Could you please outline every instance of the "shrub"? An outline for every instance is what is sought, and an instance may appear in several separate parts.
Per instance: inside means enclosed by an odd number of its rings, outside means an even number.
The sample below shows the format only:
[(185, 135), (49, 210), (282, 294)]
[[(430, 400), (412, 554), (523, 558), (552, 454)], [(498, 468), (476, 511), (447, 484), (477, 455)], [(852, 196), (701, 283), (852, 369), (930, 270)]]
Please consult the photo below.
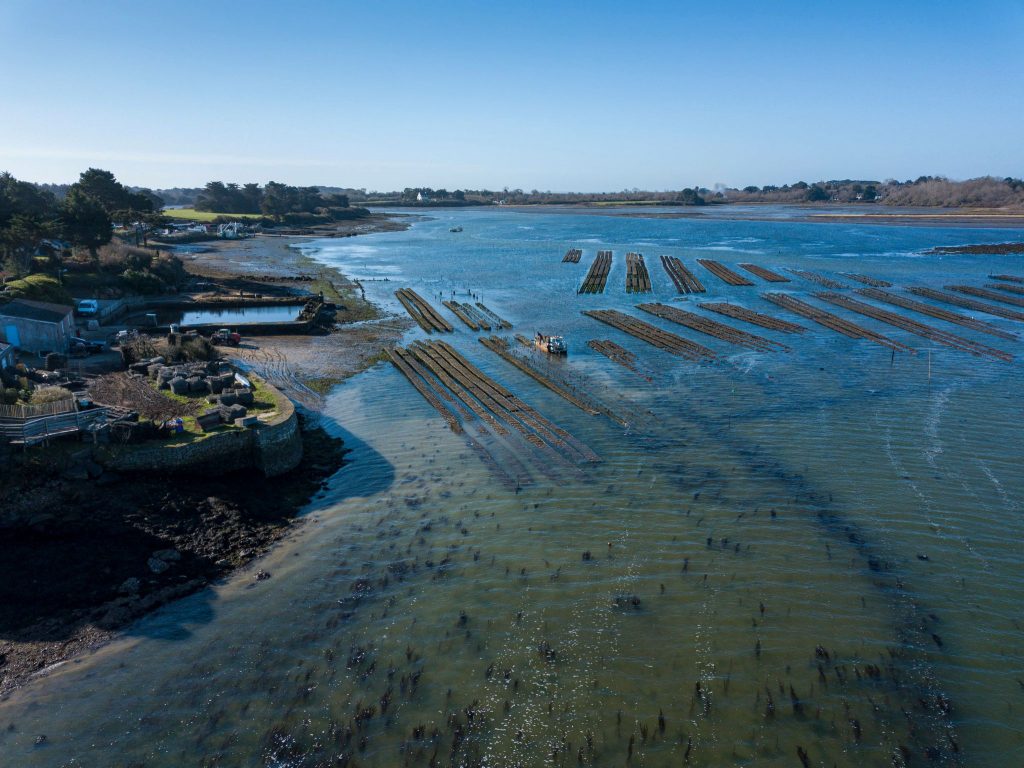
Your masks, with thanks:
[(165, 342), (160, 343), (153, 353), (158, 352), (170, 361), (177, 362), (210, 361), (220, 357), (218, 350), (207, 338), (200, 336), (192, 337), (182, 336), (179, 344), (173, 346)]
[(72, 302), (72, 298), (65, 288), (52, 276), (40, 274), (34, 274), (21, 279), (8, 282), (4, 297), (12, 299), (19, 298), (31, 300), (70, 305)]
[(203, 337), (186, 339), (180, 348), (183, 359), (190, 361), (206, 361), (215, 359), (220, 356), (215, 346), (207, 339)]
[(129, 251), (129, 246), (123, 242), (116, 240), (100, 248), (98, 259), (99, 266), (105, 271), (116, 274), (122, 272), (126, 267), (126, 261)]
[(312, 226), (331, 222), (331, 218), (328, 216), (304, 212), (295, 212), (286, 214), (282, 218), (283, 222), (291, 226)]
[(41, 386), (33, 390), (30, 403), (39, 405), (56, 402), (75, 397), (71, 391), (59, 386)]
[(135, 293), (142, 294), (155, 294), (162, 293), (165, 288), (163, 281), (156, 275), (147, 269), (143, 270), (128, 269), (121, 275), (121, 279), (127, 289)]
[(339, 221), (354, 220), (366, 217), (370, 215), (370, 211), (365, 208), (348, 208), (332, 207), (321, 210), (334, 221)]
[(187, 281), (188, 275), (181, 260), (177, 257), (169, 254), (165, 254), (154, 260), (149, 269), (150, 272), (158, 277), (168, 286), (175, 287), (179, 287)]

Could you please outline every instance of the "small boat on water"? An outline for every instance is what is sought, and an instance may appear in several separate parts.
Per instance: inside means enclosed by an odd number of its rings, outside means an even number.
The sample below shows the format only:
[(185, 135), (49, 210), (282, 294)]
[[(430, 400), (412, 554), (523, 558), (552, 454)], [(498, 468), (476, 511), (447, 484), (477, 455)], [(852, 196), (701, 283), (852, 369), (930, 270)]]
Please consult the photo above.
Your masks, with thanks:
[(462, 226), (457, 226), (455, 227), (450, 228), (449, 232), (454, 233), (460, 233), (464, 230)]
[(544, 335), (539, 332), (534, 336), (534, 345), (540, 350), (549, 354), (556, 355), (567, 355), (567, 346), (563, 337), (555, 335)]

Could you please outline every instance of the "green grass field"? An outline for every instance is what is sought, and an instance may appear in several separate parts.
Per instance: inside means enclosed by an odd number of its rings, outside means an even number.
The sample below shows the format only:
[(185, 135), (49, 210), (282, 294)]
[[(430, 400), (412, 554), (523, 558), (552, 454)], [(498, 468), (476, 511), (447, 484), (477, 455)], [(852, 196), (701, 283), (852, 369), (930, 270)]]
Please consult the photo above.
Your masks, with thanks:
[(234, 219), (262, 218), (262, 214), (230, 213), (221, 213), (202, 211), (198, 211), (192, 208), (182, 208), (178, 209), (164, 209), (163, 215), (173, 218), (192, 220), (202, 222), (209, 222), (214, 220), (219, 217), (224, 217)]

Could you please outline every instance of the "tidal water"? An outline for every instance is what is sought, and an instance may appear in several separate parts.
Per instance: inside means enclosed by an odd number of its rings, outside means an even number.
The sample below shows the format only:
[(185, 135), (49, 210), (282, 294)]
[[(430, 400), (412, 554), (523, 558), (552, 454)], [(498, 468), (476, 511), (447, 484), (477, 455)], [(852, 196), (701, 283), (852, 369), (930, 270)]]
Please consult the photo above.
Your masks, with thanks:
[[(444, 338), (481, 369), (596, 451), (601, 463), (543, 473), (521, 490), (508, 489), (389, 363), (344, 382), (326, 400), (324, 425), (347, 440), (350, 460), (309, 508), (305, 525), (257, 564), (273, 577), (257, 583), (252, 569), (141, 621), (122, 640), (36, 680), (0, 705), (0, 764), (14, 766), (626, 765), (761, 766), (1021, 765), (1024, 759), (1024, 461), (1021, 341), (1006, 341), (901, 309), (903, 315), (1017, 355), (1013, 363), (977, 358), (811, 298), (814, 282), (731, 288), (694, 263), (698, 257), (816, 271), (850, 284), (840, 273), (860, 272), (904, 286), (983, 285), (990, 273), (1024, 274), (1018, 256), (924, 255), (934, 245), (1020, 240), (1024, 232), (736, 221), (670, 220), (458, 210), (415, 224), (409, 231), (303, 244), (303, 251), (362, 281), (368, 297), (401, 313), (392, 291), (411, 286), (459, 326)], [(493, 354), (440, 305), (439, 296), (466, 300), (469, 290), (523, 334), (560, 333), (569, 341), (568, 359), (552, 364), (630, 420), (629, 429), (576, 409)], [(643, 299), (689, 308), (703, 300), (727, 300), (807, 326), (794, 337), (718, 318), (793, 347), (791, 352), (752, 353), (634, 310)], [(579, 313), (590, 308), (617, 308), (716, 350), (714, 363), (683, 361)], [(764, 290), (787, 291), (918, 350), (914, 355), (843, 337), (760, 299)], [(657, 257), (678, 255), (709, 288), (705, 295), (679, 300)], [(605, 294), (578, 297), (576, 289), (598, 248), (615, 251)], [(655, 291), (640, 297), (626, 295), (624, 253), (644, 253)], [(636, 353), (645, 377), (616, 365), (585, 346), (594, 338), (612, 340)], [(1024, 332), (1024, 323), (984, 317), (1003, 330)], [(560, 263), (571, 246), (585, 250), (581, 264)]]
[[(247, 307), (227, 307), (198, 309), (172, 308), (158, 310), (155, 314), (159, 325), (177, 324), (185, 326), (222, 324), (228, 326), (244, 323), (277, 323), (297, 320), (304, 304), (300, 303), (289, 305), (278, 305)], [(140, 315), (130, 319), (141, 323), (144, 317)]]

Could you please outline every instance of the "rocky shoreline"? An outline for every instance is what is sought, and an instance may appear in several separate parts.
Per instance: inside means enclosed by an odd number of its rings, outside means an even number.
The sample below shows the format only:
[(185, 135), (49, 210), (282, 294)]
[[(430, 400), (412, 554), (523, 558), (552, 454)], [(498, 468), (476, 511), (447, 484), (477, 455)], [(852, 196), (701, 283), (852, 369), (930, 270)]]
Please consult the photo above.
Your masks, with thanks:
[[(0, 698), (49, 667), (94, 649), (160, 606), (200, 590), (251, 562), (294, 529), (299, 513), (343, 464), (344, 446), (317, 423), (324, 393), (337, 383), (375, 363), (382, 348), (397, 341), (409, 323), (384, 313), (361, 297), (357, 284), (289, 246), (308, 237), (262, 237), (220, 243), (183, 258), (190, 273), (238, 290), (258, 274), (256, 285), (285, 292), (324, 291), (340, 304), (337, 327), (320, 333), (247, 338), (233, 353), (236, 362), (257, 372), (306, 409), (301, 425), (304, 458), (295, 470), (269, 480), (254, 470), (213, 477), (107, 472), (80, 457), (81, 446), (71, 443), (20, 453), (0, 449)], [(359, 231), (314, 234), (320, 238), (405, 229), (409, 225), (380, 216), (372, 222), (352, 223)], [(270, 578), (270, 574), (257, 570), (253, 579)]]
[(235, 472), (216, 478), (103, 472), (98, 466), (81, 465), (66, 451), (55, 460), (53, 453), (8, 457), (16, 470), (5, 479), (0, 518), (0, 696), (39, 671), (107, 640), (134, 620), (164, 604), (198, 590), (253, 560), (294, 527), (297, 514), (343, 464), (343, 444), (306, 418), (301, 430), (305, 458), (298, 468), (271, 481), (256, 471)]
[(974, 254), (983, 254), (987, 255), (998, 254), (1002, 255), (1024, 253), (1024, 243), (1018, 242), (1006, 242), (1008, 243), (990, 244), (973, 244), (957, 246), (938, 246), (926, 252), (928, 254), (957, 254), (961, 253)]

